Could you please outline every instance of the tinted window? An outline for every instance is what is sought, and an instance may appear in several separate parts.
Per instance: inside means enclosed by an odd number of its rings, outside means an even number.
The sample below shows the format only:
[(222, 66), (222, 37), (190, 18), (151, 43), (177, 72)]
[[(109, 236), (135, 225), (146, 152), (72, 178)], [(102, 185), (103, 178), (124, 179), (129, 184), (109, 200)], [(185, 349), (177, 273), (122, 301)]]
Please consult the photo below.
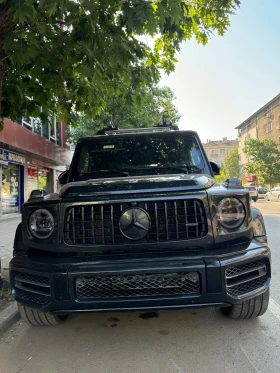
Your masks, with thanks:
[[(85, 141), (81, 146), (75, 157), (71, 179), (83, 179), (87, 174), (110, 170), (121, 172), (129, 172), (130, 175), (135, 174), (146, 174), (153, 170), (153, 172), (158, 174), (163, 173), (177, 172), (176, 167), (188, 168), (190, 173), (201, 173), (204, 168), (204, 162), (197, 142), (194, 136), (177, 134), (179, 135), (149, 136), (138, 136), (127, 138), (122, 138), (117, 136), (108, 138), (105, 137), (101, 139)], [(166, 168), (170, 168), (167, 172)]]
[(244, 188), (250, 191), (256, 191), (256, 188), (254, 187), (247, 186)]

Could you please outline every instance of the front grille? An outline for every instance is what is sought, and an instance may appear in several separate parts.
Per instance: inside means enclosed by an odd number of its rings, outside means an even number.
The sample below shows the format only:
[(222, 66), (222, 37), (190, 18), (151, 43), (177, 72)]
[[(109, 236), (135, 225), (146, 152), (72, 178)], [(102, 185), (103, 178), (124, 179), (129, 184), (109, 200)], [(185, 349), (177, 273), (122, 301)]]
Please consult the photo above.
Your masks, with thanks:
[(103, 276), (85, 277), (77, 278), (75, 283), (76, 289), (76, 295), (77, 299), (110, 298), (127, 297), (150, 296), (185, 294), (196, 294), (200, 293), (200, 278), (198, 272), (183, 272), (179, 273), (150, 274), (130, 275), (120, 275), (104, 277)]
[(227, 292), (233, 296), (237, 296), (245, 294), (255, 290), (265, 285), (269, 275), (268, 268), (268, 263), (267, 259), (261, 259), (256, 261), (243, 264), (236, 266), (228, 267), (225, 272)]
[[(140, 202), (136, 203), (137, 207), (141, 208), (147, 211), (151, 220), (151, 228), (148, 234), (142, 241), (151, 243), (155, 242), (174, 241), (179, 240), (201, 238), (207, 234), (207, 224), (204, 207), (200, 200), (189, 199), (187, 200), (176, 200), (148, 202)], [(75, 206), (66, 210), (64, 233), (66, 243), (71, 245), (80, 244), (102, 244), (119, 245), (131, 241), (124, 237), (119, 228), (119, 220), (121, 215), (127, 208), (132, 207), (130, 203), (116, 203), (112, 204)]]
[(19, 301), (25, 301), (40, 305), (46, 305), (50, 302), (51, 296), (50, 283), (49, 278), (42, 276), (19, 272), (13, 272), (14, 281), (14, 285), (16, 298)]

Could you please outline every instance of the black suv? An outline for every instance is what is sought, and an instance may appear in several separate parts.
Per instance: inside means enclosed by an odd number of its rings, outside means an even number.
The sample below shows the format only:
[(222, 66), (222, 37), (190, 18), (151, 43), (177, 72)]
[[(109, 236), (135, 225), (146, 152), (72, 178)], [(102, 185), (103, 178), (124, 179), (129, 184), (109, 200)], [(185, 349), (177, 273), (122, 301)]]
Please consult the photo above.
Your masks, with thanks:
[(13, 292), (23, 318), (33, 325), (55, 325), (72, 313), (84, 313), (106, 311), (141, 311), (164, 310), (200, 307), (220, 307), (224, 314), (233, 318), (248, 318), (262, 315), (267, 309), (269, 298), (269, 287), (271, 275), (270, 256), (263, 219), (259, 210), (251, 208), (249, 194), (241, 185), (239, 179), (229, 179), (223, 184), (217, 184), (213, 175), (219, 171), (218, 166), (208, 161), (197, 133), (192, 131), (179, 131), (173, 127), (156, 127), (151, 129), (102, 131), (100, 135), (81, 139), (77, 145), (70, 169), (60, 176), (62, 187), (59, 194), (47, 195), (41, 191), (33, 191), (28, 201), (23, 206), (22, 222), (17, 229), (14, 246), (14, 256), (10, 264), (10, 275)]

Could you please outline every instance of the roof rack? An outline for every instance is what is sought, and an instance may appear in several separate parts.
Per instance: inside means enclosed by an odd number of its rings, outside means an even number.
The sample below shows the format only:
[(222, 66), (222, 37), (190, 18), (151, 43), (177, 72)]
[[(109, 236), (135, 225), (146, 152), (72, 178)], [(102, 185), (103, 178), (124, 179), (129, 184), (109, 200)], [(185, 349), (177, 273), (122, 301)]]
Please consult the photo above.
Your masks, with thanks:
[(178, 127), (174, 128), (168, 127), (158, 127), (154, 126), (156, 127), (146, 128), (141, 128), (114, 130), (113, 129), (108, 131), (105, 130), (104, 133), (106, 135), (112, 135), (131, 134), (142, 133), (161, 132), (168, 132), (176, 130), (178, 130)]
[(155, 126), (148, 128), (140, 128), (124, 129), (120, 129), (112, 124), (111, 123), (108, 127), (98, 131), (96, 135), (107, 135), (128, 134), (137, 133), (158, 132), (162, 132), (175, 131), (179, 130), (178, 126), (173, 126), (172, 123), (167, 123), (168, 119), (168, 112), (164, 111), (162, 118), (163, 122), (162, 124), (156, 124)]

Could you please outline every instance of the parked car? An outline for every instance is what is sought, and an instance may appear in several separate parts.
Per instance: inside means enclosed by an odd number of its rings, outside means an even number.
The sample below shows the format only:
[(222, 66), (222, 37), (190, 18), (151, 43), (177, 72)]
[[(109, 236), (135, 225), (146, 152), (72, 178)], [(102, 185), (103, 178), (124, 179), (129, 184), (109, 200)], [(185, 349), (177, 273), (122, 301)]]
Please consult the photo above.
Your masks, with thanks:
[(256, 202), (258, 199), (258, 192), (256, 187), (252, 186), (244, 186), (244, 188), (248, 190), (250, 195), (251, 199)]
[(166, 128), (162, 126), (148, 129), (127, 130), (105, 129), (97, 136), (79, 139), (70, 168), (58, 177), (63, 186), (59, 193), (49, 195), (39, 191), (33, 191), (28, 201), (23, 206), (22, 221), (16, 231), (13, 256), (10, 266), (11, 287), (23, 318), (32, 325), (55, 325), (65, 320), (68, 314), (115, 311), (145, 311), (201, 307), (220, 307), (224, 314), (235, 319), (253, 318), (264, 314), (268, 306), (271, 271), (270, 264), (270, 250), (267, 244), (266, 233), (261, 211), (251, 207), (249, 193), (243, 188), (239, 179), (229, 179), (223, 184), (215, 183), (214, 175), (219, 173), (219, 166), (207, 160), (197, 133), (192, 131), (180, 131), (175, 127)]
[(265, 199), (268, 201), (279, 201), (280, 203), (280, 187), (276, 187), (272, 189), (266, 193)]
[(257, 187), (258, 197), (260, 199), (265, 199), (266, 195), (266, 194), (268, 191), (266, 188), (260, 187), (258, 189)]

